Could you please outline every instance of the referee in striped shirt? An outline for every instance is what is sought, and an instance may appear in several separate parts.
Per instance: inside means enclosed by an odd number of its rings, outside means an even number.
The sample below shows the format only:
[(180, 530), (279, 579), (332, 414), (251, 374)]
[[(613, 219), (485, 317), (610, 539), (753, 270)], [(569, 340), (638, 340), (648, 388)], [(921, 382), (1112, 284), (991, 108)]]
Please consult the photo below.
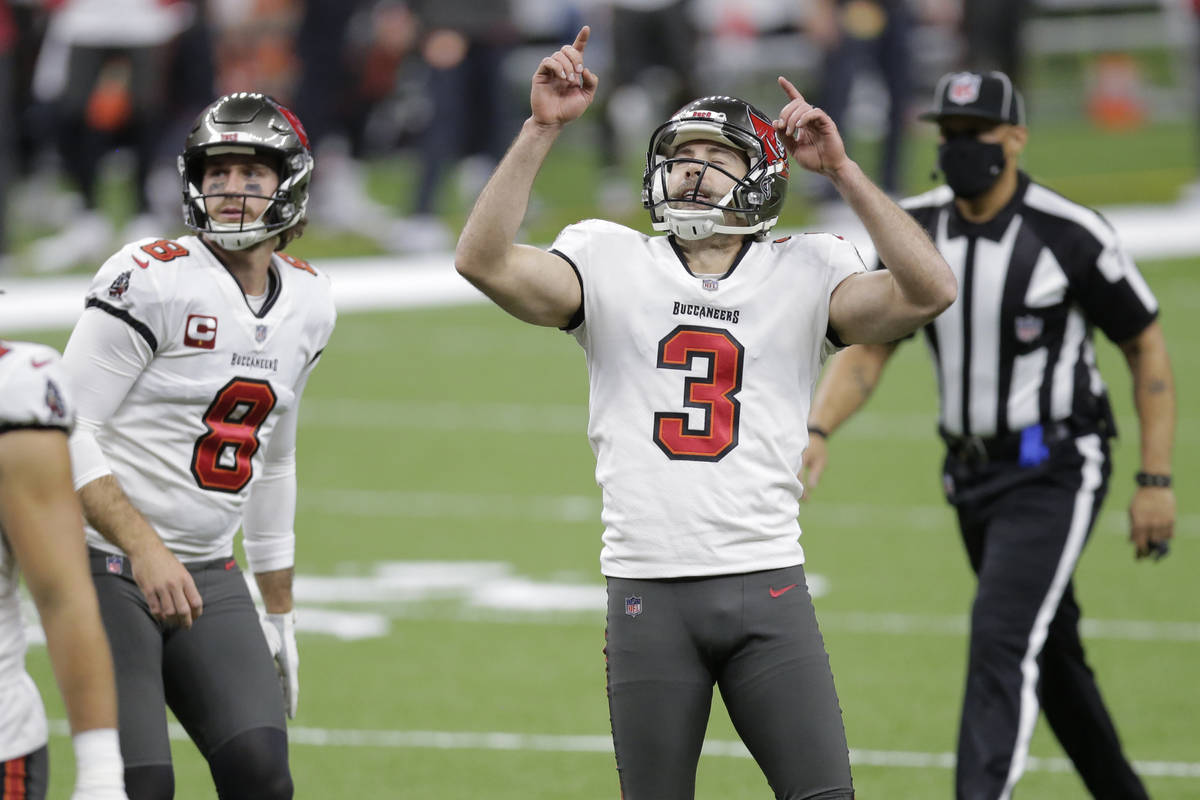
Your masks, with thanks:
[[(962, 539), (979, 582), (971, 616), (970, 651), (957, 754), (956, 793), (960, 800), (1006, 800), (1023, 771), (1040, 703), (1051, 727), (1093, 796), (1126, 800), (1148, 797), (1125, 755), (1085, 657), (1078, 631), (1080, 615), (1071, 577), (1107, 489), (1111, 467), (1109, 439), (1117, 434), (1105, 387), (1097, 368), (1091, 333), (1096, 326), (1121, 349), (1131, 372), (1140, 431), (1141, 464), (1130, 509), (1131, 537), (1137, 558), (1165, 556), (1175, 521), (1175, 499), (1171, 485), (1171, 453), (1176, 408), (1173, 380), (1155, 297), (1101, 215), (1061, 196), (1017, 169), (1028, 135), (1022, 98), (1004, 73), (949, 73), (938, 82), (933, 109), (922, 117), (940, 126), (939, 165), (947, 184), (901, 204), (921, 223), (955, 273), (960, 289), (957, 302), (924, 329), (935, 366), (940, 394), (940, 433), (947, 447), (943, 486), (957, 513)], [(869, 398), (895, 344), (850, 347), (831, 361), (810, 414), (810, 444), (804, 459), (806, 484), (814, 488), (826, 464), (828, 436)]]

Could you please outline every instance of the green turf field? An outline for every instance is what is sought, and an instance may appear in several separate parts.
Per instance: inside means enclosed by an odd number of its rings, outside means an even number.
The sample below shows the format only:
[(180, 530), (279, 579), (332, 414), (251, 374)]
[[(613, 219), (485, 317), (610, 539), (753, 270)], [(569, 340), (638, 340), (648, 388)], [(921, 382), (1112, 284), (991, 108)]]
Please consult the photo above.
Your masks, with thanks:
[[(585, 432), (586, 378), (581, 350), (566, 334), (524, 326), (491, 306), (477, 306), (344, 316), (306, 394), (299, 455), (298, 592), (302, 619), (321, 620), (361, 638), (301, 633), (301, 710), (292, 727), (292, 755), (298, 798), (458, 798), (587, 800), (618, 797), (604, 692), (602, 582), (598, 569), (598, 496)], [(831, 471), (801, 515), (810, 576), (824, 591), (816, 600), (843, 705), (859, 796), (866, 798), (948, 798), (972, 582), (950, 513), (940, 498), (932, 374), (922, 345), (908, 345), (894, 358), (882, 387), (866, 411), (833, 439)], [(1129, 385), (1118, 351), (1102, 342), (1100, 355), (1125, 434), (1118, 447), (1112, 493), (1076, 576), (1090, 656), (1131, 757), (1142, 764), (1152, 796), (1164, 800), (1200, 797), (1200, 692), (1194, 683), (1200, 658), (1200, 591), (1195, 580), (1200, 514), (1188, 477), (1197, 475), (1195, 396), (1200, 368), (1196, 261), (1144, 263), (1145, 275), (1160, 299), (1178, 383), (1180, 418), (1176, 452), (1180, 520), (1172, 555), (1160, 564), (1135, 563), (1125, 537), (1125, 514), (1137, 458)], [(771, 796), (753, 761), (743, 755), (718, 699), (709, 732), (712, 751), (701, 759), (697, 797), (709, 800)], [(1019, 797), (1084, 798), (1085, 792), (1043, 724), (1031, 747), (1036, 760), (1019, 787)], [(205, 766), (187, 741), (176, 744), (178, 799), (214, 798)], [(67, 798), (73, 760), (60, 723), (52, 742), (52, 798)], [(33, 647), (28, 658), (54, 720), (64, 719), (43, 648)], [(62, 347), (65, 332), (26, 336)]]

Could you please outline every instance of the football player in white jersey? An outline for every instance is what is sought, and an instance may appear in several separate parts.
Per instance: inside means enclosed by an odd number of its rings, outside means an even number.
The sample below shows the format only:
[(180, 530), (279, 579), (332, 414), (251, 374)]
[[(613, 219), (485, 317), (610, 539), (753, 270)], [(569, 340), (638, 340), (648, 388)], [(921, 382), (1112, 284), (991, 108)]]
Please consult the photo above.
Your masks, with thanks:
[(118, 741), (116, 695), (111, 657), (94, 594), (89, 587), (79, 504), (72, 490), (67, 438), (74, 421), (56, 351), (41, 345), (0, 341), (0, 584), (0, 787), (0, 796), (40, 800), (46, 796), (48, 775), (46, 715), (37, 689), (24, 667), (26, 644), (18, 596), (19, 576), (23, 574), (40, 616), (50, 657), (66, 705), (76, 757), (76, 785), (71, 800), (126, 800)]
[[(608, 585), (607, 663), (611, 721), (624, 800), (690, 799), (715, 683), (738, 730), (778, 798), (851, 798), (853, 791), (840, 707), (805, 581), (797, 520), (809, 401), (824, 355), (845, 343), (890, 341), (929, 321), (954, 300), (957, 289), (953, 275), (926, 235), (848, 158), (836, 126), (781, 76), (786, 103), (774, 120), (735, 97), (707, 96), (685, 106), (650, 136), (642, 195), (658, 237), (592, 219), (564, 229), (550, 252), (514, 243), (534, 178), (562, 128), (585, 112), (599, 81), (582, 61), (590, 30), (584, 26), (574, 42), (541, 61), (532, 80), (532, 114), (479, 198), (457, 243), (456, 269), (507, 311), (528, 322), (568, 330), (585, 349), (590, 379), (589, 426), (603, 500), (601, 568)], [(801, 167), (827, 176), (866, 227), (880, 253), (900, 265), (889, 274), (867, 273), (853, 246), (831, 234), (768, 239), (785, 197), (791, 155)]]
[[(285, 718), (296, 714), (299, 684), (292, 595), (296, 485), (295, 455), (298, 409), (303, 388), (334, 327), (335, 315), (328, 278), (304, 262), (279, 252), (304, 226), (313, 161), (305, 131), (292, 112), (261, 93), (236, 93), (219, 98), (199, 116), (179, 159), (186, 223), (197, 235), (130, 242), (103, 264), (89, 289), (86, 306), (63, 355), (78, 402), (76, 431), (71, 440), (76, 486), (84, 508), (94, 581), (114, 652), (127, 791), (133, 800), (171, 798), (175, 789), (164, 709), (169, 706), (208, 761), (220, 798), (292, 798)], [(233, 552), (238, 527), (267, 612), (261, 625)]]

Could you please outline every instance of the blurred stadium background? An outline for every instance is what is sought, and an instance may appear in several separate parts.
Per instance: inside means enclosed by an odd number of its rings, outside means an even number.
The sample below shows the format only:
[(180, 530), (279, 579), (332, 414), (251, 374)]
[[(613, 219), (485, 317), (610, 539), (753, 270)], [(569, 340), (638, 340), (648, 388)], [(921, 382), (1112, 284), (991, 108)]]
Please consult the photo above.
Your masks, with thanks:
[[(363, 2), (355, 41), (380, 56), (392, 79), (370, 108), (369, 132), (351, 170), (316, 174), (312, 225), (290, 252), (329, 270), (343, 308), (337, 332), (307, 391), (301, 431), (298, 577), (302, 694), (291, 734), (297, 797), (588, 799), (618, 796), (603, 688), (603, 582), (598, 572), (599, 504), (586, 437), (586, 372), (576, 344), (563, 334), (526, 327), (485, 304), (454, 275), (449, 247), (490, 164), (469, 154), (449, 165), (434, 216), (417, 221), (441, 234), (424, 237), (410, 223), (422, 156), (419, 127), (429, 117), (418, 50), (422, 31), (362, 24), (406, 4)], [(1021, 48), (1033, 131), (1024, 166), (1051, 187), (1105, 211), (1131, 246), (1161, 304), (1181, 399), (1176, 455), (1180, 523), (1172, 556), (1160, 563), (1135, 563), (1126, 540), (1126, 509), (1137, 463), (1136, 426), (1125, 368), (1115, 347), (1099, 346), (1122, 427), (1111, 494), (1076, 576), (1091, 659), (1127, 747), (1155, 798), (1200, 798), (1200, 596), (1194, 563), (1200, 511), (1187, 479), (1196, 474), (1198, 336), (1200, 237), (1197, 18), (1191, 1), (1034, 0), (1022, 29)], [(841, 696), (860, 797), (929, 798), (949, 796), (971, 580), (940, 486), (932, 375), (920, 347), (903, 347), (871, 406), (834, 439), (831, 471), (801, 517), (816, 601)], [(9, 250), (0, 273), (0, 335), (63, 346), (88, 277), (137, 220), (130, 155), (118, 136), (101, 162), (99, 210), (111, 229), (49, 278), (35, 256), (40, 241), (69, 232), (81, 206), (50, 152), (22, 167), (9, 189)], [(819, 79), (820, 51), (804, 32), (804, 0), (693, 0), (698, 29), (696, 85), (776, 108), (774, 75), (788, 74), (805, 90)], [(538, 182), (524, 238), (543, 245), (568, 223), (598, 214), (644, 228), (637, 201), (643, 140), (663, 110), (663, 75), (650, 75), (622, 97), (622, 162), (607, 174), (597, 156), (594, 118), (571, 127)], [(214, 1), (197, 7), (216, 47), (214, 91), (262, 87), (291, 100), (306, 56), (293, 42), (307, 9), (297, 0)], [(612, 42), (605, 40), (607, 1), (512, 0), (504, 85), (512, 120), (523, 118), (533, 64), (584, 21), (596, 26), (593, 63), (603, 82)], [(696, 797), (708, 799), (769, 797), (769, 790), (716, 701)], [(962, 63), (962, 38), (952, 23), (934, 14), (914, 29), (914, 85), (908, 117), (924, 106), (935, 76)], [(868, 71), (855, 85), (846, 130), (861, 161), (872, 171), (886, 119), (883, 84)], [(1044, 724), (1036, 734), (1021, 797), (1087, 797)], [(42, 647), (28, 656), (53, 718), (51, 798), (67, 798), (72, 760), (61, 707)], [(857, 232), (813, 184), (795, 179), (782, 229)], [(911, 194), (932, 186), (933, 132), (915, 123), (907, 128), (902, 185)], [(176, 750), (177, 798), (213, 798), (205, 765), (181, 734)], [(172, 163), (179, 142), (165, 137), (156, 193), (162, 234), (179, 235)], [(318, 199), (325, 190), (362, 215), (349, 221)], [(402, 51), (388, 50), (369, 31), (393, 31)]]

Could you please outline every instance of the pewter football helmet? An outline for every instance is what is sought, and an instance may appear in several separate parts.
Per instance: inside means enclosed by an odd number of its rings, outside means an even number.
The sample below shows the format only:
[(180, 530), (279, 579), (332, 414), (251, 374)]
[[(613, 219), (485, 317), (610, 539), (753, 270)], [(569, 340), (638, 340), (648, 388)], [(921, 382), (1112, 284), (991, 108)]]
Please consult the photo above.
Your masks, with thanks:
[[(711, 96), (698, 99), (686, 105), (655, 131), (650, 138), (643, 179), (642, 204), (650, 213), (654, 230), (666, 230), (683, 239), (700, 239), (716, 233), (744, 233), (762, 240), (776, 223), (785, 199), (789, 172), (787, 153), (769, 117), (745, 101), (728, 96)], [(714, 203), (694, 194), (686, 199), (687, 204), (709, 206), (705, 208), (677, 208), (680, 198), (669, 199), (667, 189), (667, 174), (680, 163), (699, 163), (706, 169), (716, 170), (735, 180), (735, 187)], [(746, 176), (738, 178), (711, 162), (690, 158), (676, 158), (673, 153), (685, 142), (708, 139), (736, 149), (746, 154), (749, 166)], [(731, 214), (736, 222), (731, 223), (726, 214)]]
[[(188, 228), (203, 234), (217, 245), (230, 250), (242, 250), (293, 228), (306, 217), (308, 190), (314, 164), (307, 134), (296, 115), (267, 95), (251, 92), (239, 92), (222, 96), (201, 113), (187, 138), (184, 150), (177, 161), (182, 183), (184, 221)], [(208, 196), (203, 193), (203, 179), (206, 157), (223, 154), (267, 155), (279, 176), (279, 183), (266, 208), (258, 219), (236, 223), (221, 223), (210, 218), (205, 203)], [(279, 250), (290, 236), (280, 236)]]

